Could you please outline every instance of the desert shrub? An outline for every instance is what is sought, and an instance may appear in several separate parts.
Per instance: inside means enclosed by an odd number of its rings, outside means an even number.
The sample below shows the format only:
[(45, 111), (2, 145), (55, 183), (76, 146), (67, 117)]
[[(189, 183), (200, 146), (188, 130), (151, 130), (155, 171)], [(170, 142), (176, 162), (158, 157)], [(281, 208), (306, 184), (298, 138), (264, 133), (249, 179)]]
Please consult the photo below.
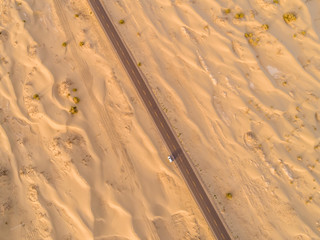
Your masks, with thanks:
[(122, 18), (120, 21), (119, 19), (119, 24), (124, 24), (125, 22)]
[(74, 104), (75, 102), (76, 104), (80, 102), (80, 99), (77, 97), (73, 97)]
[(293, 34), (293, 38), (299, 37), (298, 36), (299, 34), (303, 36), (306, 36), (307, 32), (304, 30), (301, 31)]
[(288, 24), (296, 20), (297, 19), (296, 14), (292, 12), (287, 12), (289, 13), (285, 13), (283, 16), (284, 21)]
[(69, 111), (71, 114), (75, 114), (79, 111), (78, 110), (76, 106), (72, 106)]
[(39, 95), (38, 94), (34, 94), (33, 96), (33, 100), (34, 99), (39, 101), (40, 99)]
[[(257, 38), (253, 38), (249, 40), (249, 43), (252, 45), (257, 46), (260, 41), (260, 38), (256, 37)], [(259, 149), (261, 146), (262, 145), (259, 145)]]
[(250, 44), (254, 46), (258, 45), (258, 44), (260, 40), (261, 39), (253, 35), (255, 34), (252, 33), (245, 33), (244, 35), (247, 39)]
[(226, 193), (226, 198), (228, 199), (232, 199), (232, 193), (228, 192), (230, 193)]
[(143, 63), (139, 62), (136, 64), (140, 67), (142, 64)]
[(79, 14), (77, 14), (73, 15), (77, 18), (79, 17)]
[(231, 9), (227, 8), (228, 9), (224, 9), (223, 12), (223, 13), (227, 14), (231, 13)]
[(79, 46), (84, 46), (85, 44), (85, 42), (81, 41), (79, 44)]
[(279, 0), (273, 0), (273, 3), (278, 4), (279, 4)]
[(235, 16), (236, 19), (240, 19), (244, 18), (245, 14), (244, 16), (244, 13), (240, 12), (241, 13), (237, 13)]
[(73, 92), (77, 92), (77, 88), (73, 88), (72, 90)]
[(268, 24), (264, 24), (260, 27), (262, 27), (262, 29), (267, 30), (269, 29), (269, 25)]
[(310, 197), (306, 200), (306, 204), (311, 203), (311, 202), (313, 199), (313, 197), (312, 196), (308, 196)]
[(253, 33), (246, 33), (243, 35), (247, 38), (252, 38), (253, 37)]
[(67, 42), (63, 42), (62, 45), (64, 47), (68, 46), (67, 45)]

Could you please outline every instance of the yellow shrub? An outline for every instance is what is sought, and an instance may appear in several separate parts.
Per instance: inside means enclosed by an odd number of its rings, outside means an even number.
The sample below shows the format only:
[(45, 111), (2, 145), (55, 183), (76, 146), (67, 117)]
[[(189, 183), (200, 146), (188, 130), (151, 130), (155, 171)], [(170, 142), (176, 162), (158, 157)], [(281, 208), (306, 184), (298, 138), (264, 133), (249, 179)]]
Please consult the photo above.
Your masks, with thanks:
[(237, 13), (235, 16), (236, 19), (240, 19), (244, 18), (245, 14), (244, 16), (244, 13), (240, 12), (241, 13)]
[(73, 97), (74, 104), (75, 102), (76, 104), (80, 102), (80, 99), (77, 97)]
[(69, 111), (71, 114), (74, 114), (78, 112), (78, 110), (76, 106), (72, 106)]
[(296, 20), (297, 18), (295, 13), (291, 12), (287, 13), (286, 12), (283, 16), (284, 21), (288, 24)]

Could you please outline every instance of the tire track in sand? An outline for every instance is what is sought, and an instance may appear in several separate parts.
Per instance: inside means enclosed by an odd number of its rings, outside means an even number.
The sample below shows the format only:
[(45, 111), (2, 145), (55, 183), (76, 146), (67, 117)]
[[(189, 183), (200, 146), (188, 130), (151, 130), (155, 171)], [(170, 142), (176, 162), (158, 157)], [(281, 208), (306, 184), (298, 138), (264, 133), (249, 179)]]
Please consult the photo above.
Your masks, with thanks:
[[(128, 182), (131, 186), (131, 191), (139, 189), (140, 196), (142, 195), (141, 190), (142, 188), (137, 178), (134, 170), (134, 166), (130, 157), (124, 145), (120, 140), (119, 134), (116, 132), (112, 117), (108, 112), (105, 106), (100, 104), (92, 91), (92, 86), (93, 78), (87, 63), (79, 53), (78, 53), (76, 41), (70, 26), (66, 15), (62, 6), (61, 0), (53, 0), (57, 15), (68, 40), (70, 41), (70, 49), (73, 56), (77, 64), (80, 71), (81, 79), (85, 86), (88, 94), (90, 98), (91, 104), (98, 115), (102, 124), (102, 126), (108, 138), (110, 138), (113, 151), (116, 155), (121, 161), (123, 163), (127, 173), (129, 174), (134, 181), (133, 182), (129, 181)], [(159, 238), (153, 225), (151, 225), (148, 219), (143, 212), (143, 218), (147, 228), (154, 240)]]

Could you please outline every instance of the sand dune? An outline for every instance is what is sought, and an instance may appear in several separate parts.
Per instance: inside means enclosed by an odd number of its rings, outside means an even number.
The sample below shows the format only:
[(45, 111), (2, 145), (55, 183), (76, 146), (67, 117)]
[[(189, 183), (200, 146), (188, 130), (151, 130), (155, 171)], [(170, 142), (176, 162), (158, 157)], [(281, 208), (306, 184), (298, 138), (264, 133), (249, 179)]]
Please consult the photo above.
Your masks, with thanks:
[[(320, 104), (319, 100), (320, 78), (320, 19), (318, 15), (319, 1), (281, 0), (216, 1), (178, 0), (150, 1), (110, 1), (102, 0), (104, 5), (134, 57), (139, 62), (149, 84), (197, 170), (230, 231), (235, 239), (318, 239), (320, 235), (319, 175), (320, 145)], [(27, 0), (18, 1), (9, 0), (0, 2), (0, 230), (2, 239), (214, 239), (183, 181), (177, 168), (166, 161), (168, 151), (131, 82), (86, 1), (52, 0), (41, 1)], [(297, 20), (287, 23), (283, 20), (283, 14), (293, 12)], [(76, 105), (78, 111), (75, 115), (68, 112)], [(225, 198), (228, 192), (232, 192), (232, 199)], [(125, 24), (118, 24), (120, 19), (125, 19)]]

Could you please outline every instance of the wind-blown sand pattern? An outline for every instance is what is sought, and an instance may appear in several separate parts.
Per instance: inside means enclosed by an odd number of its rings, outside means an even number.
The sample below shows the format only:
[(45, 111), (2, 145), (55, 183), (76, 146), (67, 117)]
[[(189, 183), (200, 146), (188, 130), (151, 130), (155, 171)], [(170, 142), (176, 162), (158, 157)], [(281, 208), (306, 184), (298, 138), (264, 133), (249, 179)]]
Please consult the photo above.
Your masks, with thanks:
[[(320, 233), (320, 32), (319, 1), (313, 0), (256, 0), (230, 1), (193, 0), (131, 1), (121, 0), (113, 1), (101, 0), (140, 67), (181, 142), (191, 158), (196, 169), (234, 239), (320, 239)], [(166, 157), (169, 153), (130, 80), (85, 0), (20, 0), (1, 0), (0, 5), (0, 225), (1, 239), (213, 239), (208, 227), (175, 166), (167, 162)], [(296, 20), (289, 23), (284, 22), (283, 15), (289, 12), (296, 13)], [(69, 111), (72, 106), (77, 106), (78, 113), (72, 115)], [(80, 103), (74, 103), (73, 97), (79, 97)], [(228, 192), (232, 193), (232, 199), (225, 198)], [(126, 24), (117, 24), (121, 18)]]

